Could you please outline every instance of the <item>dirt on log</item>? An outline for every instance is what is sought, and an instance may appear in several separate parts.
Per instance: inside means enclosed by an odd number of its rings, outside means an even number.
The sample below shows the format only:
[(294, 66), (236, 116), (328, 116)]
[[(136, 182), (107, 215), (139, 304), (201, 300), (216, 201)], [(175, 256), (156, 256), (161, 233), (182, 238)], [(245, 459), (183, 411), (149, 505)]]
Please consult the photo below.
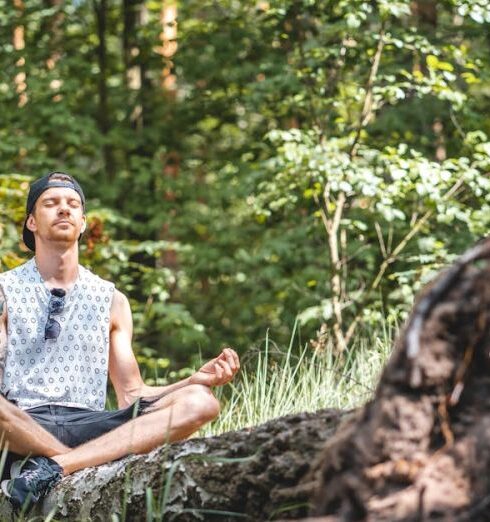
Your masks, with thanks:
[[(384, 371), (373, 400), (363, 408), (329, 440), (310, 479), (318, 483), (313, 502), (314, 508), (308, 520), (381, 522), (434, 520), (483, 522), (490, 520), (490, 271), (490, 243), (487, 239), (468, 252), (438, 278), (420, 297)], [(486, 262), (474, 263), (483, 258)]]
[[(216, 437), (194, 439), (161, 447), (146, 455), (130, 457), (105, 465), (80, 471), (64, 479), (49, 495), (31, 516), (40, 515), (45, 518), (52, 510), (57, 510), (55, 521), (110, 521), (115, 514), (118, 520), (135, 521), (157, 520), (172, 521), (228, 521), (244, 520), (258, 521), (281, 517), (295, 518), (307, 515), (310, 490), (296, 487), (300, 481), (310, 470), (313, 460), (336, 430), (342, 418), (348, 417), (348, 413), (331, 410), (323, 410), (313, 414), (305, 413), (283, 417), (253, 428), (224, 434)], [(3, 497), (0, 501), (0, 521), (11, 520), (10, 506)]]

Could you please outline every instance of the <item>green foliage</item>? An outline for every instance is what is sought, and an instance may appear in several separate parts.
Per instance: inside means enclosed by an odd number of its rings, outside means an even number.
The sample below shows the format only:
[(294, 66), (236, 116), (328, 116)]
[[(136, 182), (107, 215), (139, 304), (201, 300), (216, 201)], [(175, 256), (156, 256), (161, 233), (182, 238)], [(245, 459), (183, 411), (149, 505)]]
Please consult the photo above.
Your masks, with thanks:
[(14, 268), (23, 262), (23, 258), (20, 249), (20, 235), (25, 217), (25, 204), (28, 187), (28, 177), (23, 175), (0, 175), (0, 271), (3, 271)]
[[(490, 159), (488, 142), (467, 143), (467, 155), (436, 162), (403, 144), (396, 147), (387, 146), (381, 150), (360, 145), (354, 158), (348, 153), (350, 139), (332, 138), (325, 142), (315, 130), (303, 133), (297, 129), (286, 131), (271, 131), (268, 136), (277, 146), (278, 155), (270, 165), (274, 180), (261, 182), (260, 193), (254, 200), (256, 215), (269, 217), (278, 213), (286, 214), (308, 206), (308, 200), (326, 198), (326, 212), (334, 214), (339, 194), (345, 193), (347, 200), (339, 228), (339, 235), (344, 233), (345, 248), (343, 255), (350, 260), (343, 272), (345, 290), (351, 297), (350, 309), (362, 308), (364, 322), (374, 317), (379, 320), (379, 316), (372, 313), (382, 305), (377, 294), (370, 291), (381, 286), (390, 314), (396, 314), (397, 306), (410, 305), (416, 292), (421, 286), (414, 281), (414, 275), (426, 282), (429, 273), (450, 261), (449, 252), (459, 252), (472, 235), (485, 234), (490, 224), (489, 201), (490, 180), (484, 174)], [(326, 322), (332, 318), (333, 311), (327, 299), (319, 305), (305, 310), (299, 316), (306, 321), (321, 316)], [(312, 207), (312, 218), (321, 221), (322, 213)], [(411, 242), (404, 243), (419, 225), (420, 229)], [(284, 194), (283, 198), (276, 198), (278, 193)], [(390, 267), (385, 266), (386, 260), (390, 260)], [(385, 276), (382, 285), (379, 278)], [(407, 270), (411, 276), (407, 279)]]
[[(347, 335), (350, 326), (402, 318), (410, 307), (416, 290), (438, 269), (489, 229), (488, 177), (490, 124), (487, 116), (489, 12), (485, 2), (456, 0), (419, 6), (419, 2), (350, 0), (188, 1), (178, 3), (177, 50), (161, 56), (161, 2), (133, 2), (136, 10), (124, 12), (124, 4), (93, 2), (63, 3), (49, 7), (42, 0), (31, 0), (21, 11), (1, 0), (3, 37), (0, 58), (0, 151), (1, 271), (19, 263), (25, 254), (18, 241), (26, 179), (54, 169), (65, 169), (81, 179), (88, 195), (90, 224), (82, 250), (83, 261), (130, 296), (135, 318), (135, 346), (149, 378), (156, 378), (153, 360), (170, 359), (170, 365), (190, 365), (192, 354), (212, 355), (222, 343), (232, 343), (240, 350), (259, 341), (267, 327), (281, 343), (289, 338), (291, 325), (299, 314), (304, 339), (312, 338), (323, 322), (328, 335), (338, 327)], [(24, 27), (25, 47), (13, 45), (14, 28)], [(162, 87), (162, 73), (175, 74), (176, 88)]]

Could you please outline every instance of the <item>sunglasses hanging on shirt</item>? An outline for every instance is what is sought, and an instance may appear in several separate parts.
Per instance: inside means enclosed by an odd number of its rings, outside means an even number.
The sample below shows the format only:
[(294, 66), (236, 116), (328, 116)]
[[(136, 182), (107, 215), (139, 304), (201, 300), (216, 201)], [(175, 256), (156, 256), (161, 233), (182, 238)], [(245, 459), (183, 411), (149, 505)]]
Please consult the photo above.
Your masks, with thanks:
[(63, 310), (65, 302), (65, 297), (66, 293), (65, 290), (58, 288), (54, 288), (50, 290), (51, 296), (48, 305), (48, 316), (45, 328), (45, 340), (55, 340), (59, 337), (61, 329), (60, 323), (51, 316), (60, 314)]

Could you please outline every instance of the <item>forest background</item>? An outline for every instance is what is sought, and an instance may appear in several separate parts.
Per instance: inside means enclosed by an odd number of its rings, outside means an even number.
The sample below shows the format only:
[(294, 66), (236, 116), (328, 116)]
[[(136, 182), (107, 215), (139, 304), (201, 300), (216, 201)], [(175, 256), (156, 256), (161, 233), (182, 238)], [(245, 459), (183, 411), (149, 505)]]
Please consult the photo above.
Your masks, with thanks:
[(226, 342), (242, 353), (260, 346), (267, 332), (279, 347), (288, 343), (296, 323), (299, 344), (342, 354), (358, 340), (400, 325), (413, 303), (414, 295), (433, 274), (487, 232), (490, 221), (490, 8), (487, 1), (295, 0), (146, 1), (138, 0), (0, 0), (0, 272), (15, 267), (30, 256), (19, 238), (29, 181), (55, 169), (69, 172), (82, 182), (88, 199), (89, 226), (81, 245), (82, 261), (129, 296), (135, 319), (135, 350), (147, 376), (163, 376), (194, 364), (196, 355), (211, 356)]

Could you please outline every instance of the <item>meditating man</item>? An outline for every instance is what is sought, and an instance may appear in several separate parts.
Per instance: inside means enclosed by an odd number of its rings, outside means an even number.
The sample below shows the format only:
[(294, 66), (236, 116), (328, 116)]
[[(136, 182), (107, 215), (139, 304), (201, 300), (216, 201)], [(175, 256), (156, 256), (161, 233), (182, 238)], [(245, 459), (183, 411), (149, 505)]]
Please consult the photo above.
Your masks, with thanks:
[[(147, 386), (143, 381), (131, 347), (132, 318), (128, 299), (111, 284), (79, 265), (78, 242), (86, 227), (85, 198), (81, 187), (74, 178), (64, 173), (53, 172), (37, 180), (30, 186), (23, 232), (24, 243), (36, 254), (30, 261), (0, 275), (0, 431), (2, 447), (8, 448), (10, 478), (2, 481), (2, 489), (16, 508), (38, 501), (64, 476), (86, 467), (96, 466), (128, 455), (145, 453), (164, 443), (184, 439), (217, 416), (220, 405), (209, 388), (229, 382), (239, 369), (239, 358), (233, 349), (227, 348), (190, 377), (168, 386)], [(119, 410), (105, 411), (107, 376), (115, 388)]]

